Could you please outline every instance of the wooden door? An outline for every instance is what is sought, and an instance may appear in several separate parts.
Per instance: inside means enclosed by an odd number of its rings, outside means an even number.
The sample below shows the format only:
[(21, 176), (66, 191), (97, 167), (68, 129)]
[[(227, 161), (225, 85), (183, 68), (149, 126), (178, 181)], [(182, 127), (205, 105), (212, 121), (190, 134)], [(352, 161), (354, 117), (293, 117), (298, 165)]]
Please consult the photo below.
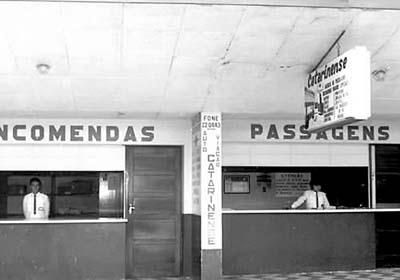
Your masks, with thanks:
[(181, 196), (182, 184), (181, 147), (143, 147), (126, 147), (126, 166), (128, 174), (128, 205), (134, 203), (135, 210), (130, 214), (128, 212), (126, 264), (127, 277), (179, 276), (181, 269)]

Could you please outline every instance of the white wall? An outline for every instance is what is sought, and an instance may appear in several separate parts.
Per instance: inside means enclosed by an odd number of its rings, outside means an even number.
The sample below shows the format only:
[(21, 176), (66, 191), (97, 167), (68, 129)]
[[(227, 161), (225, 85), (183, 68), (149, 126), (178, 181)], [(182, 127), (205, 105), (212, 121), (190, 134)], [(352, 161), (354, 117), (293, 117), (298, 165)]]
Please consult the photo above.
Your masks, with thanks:
[(125, 147), (120, 145), (55, 145), (38, 145), (29, 144), (25, 145), (0, 145), (0, 170), (42, 171), (121, 171), (125, 170)]
[[(125, 145), (172, 145), (183, 146), (183, 213), (192, 213), (192, 196), (191, 127), (191, 120), (137, 120), (117, 119), (111, 120), (89, 119), (0, 119), (0, 125), (7, 125), (10, 129), (7, 142), (0, 139), (0, 170), (119, 170), (125, 170)], [(36, 143), (30, 139), (30, 128), (34, 125), (43, 125), (46, 132), (49, 125), (81, 125), (86, 127), (80, 133), (84, 140), (78, 143), (69, 141), (67, 136), (66, 141), (50, 142), (47, 138), (47, 131), (43, 140)], [(138, 142), (123, 142), (123, 136), (116, 142), (107, 142), (103, 136), (102, 141), (88, 143), (86, 134), (88, 125), (98, 125), (103, 127), (109, 125), (118, 126), (122, 134), (128, 126), (132, 126), (137, 134)], [(150, 142), (140, 142), (140, 131), (143, 126), (154, 126), (154, 139)], [(19, 135), (26, 136), (27, 141), (14, 141), (12, 127), (15, 125), (26, 125), (26, 130), (19, 130)]]
[(338, 144), (298, 143), (223, 143), (223, 166), (368, 166), (368, 144), (348, 144), (342, 143)]
[[(305, 121), (299, 120), (239, 120), (229, 119), (223, 121), (223, 166), (369, 166), (369, 153), (368, 148), (370, 143), (391, 143), (395, 141), (400, 141), (399, 123), (391, 121), (357, 122), (351, 126), (347, 126), (334, 132), (330, 130), (320, 134), (315, 133), (307, 136), (302, 127)], [(371, 139), (365, 136), (365, 128), (373, 131)]]

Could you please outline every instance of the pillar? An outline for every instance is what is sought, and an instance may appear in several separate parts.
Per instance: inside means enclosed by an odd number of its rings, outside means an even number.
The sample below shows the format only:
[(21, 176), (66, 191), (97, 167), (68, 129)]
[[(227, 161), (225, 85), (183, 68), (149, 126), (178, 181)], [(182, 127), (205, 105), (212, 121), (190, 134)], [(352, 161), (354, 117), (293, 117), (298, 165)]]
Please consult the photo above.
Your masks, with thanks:
[(198, 151), (197, 173), (199, 176), (200, 210), (201, 218), (201, 263), (200, 265), (201, 279), (208, 280), (220, 279), (222, 275), (222, 180), (221, 176), (222, 164), (222, 141), (221, 136), (222, 122), (220, 113), (208, 113), (202, 112), (198, 118), (199, 122), (200, 138), (197, 145), (192, 148)]

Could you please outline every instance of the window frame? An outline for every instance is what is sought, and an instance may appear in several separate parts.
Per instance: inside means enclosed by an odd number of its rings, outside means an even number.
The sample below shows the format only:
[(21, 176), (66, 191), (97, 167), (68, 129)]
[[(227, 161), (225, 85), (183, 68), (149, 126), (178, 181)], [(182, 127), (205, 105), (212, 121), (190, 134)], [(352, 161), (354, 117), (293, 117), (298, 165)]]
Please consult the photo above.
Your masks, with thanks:
[[(10, 195), (8, 178), (11, 176), (38, 177), (40, 178), (47, 177), (50, 183), (46, 191), (40, 191), (48, 196), (50, 203), (50, 211), (48, 221), (73, 220), (88, 220), (111, 219), (125, 219), (125, 199), (126, 195), (125, 190), (125, 176), (124, 171), (52, 171), (46, 170), (42, 171), (18, 170), (0, 170), (6, 181), (2, 182), (7, 188), (0, 192), (2, 199), (7, 200), (6, 207), (1, 210), (0, 221), (22, 220), (26, 220), (23, 214), (10, 214), (8, 207), (8, 200), (10, 196), (16, 197), (17, 195), (21, 201), (25, 195), (30, 193), (28, 181), (24, 187), (25, 192), (16, 194), (12, 191)], [(96, 196), (97, 202), (96, 213), (81, 213), (75, 214), (71, 213), (63, 215), (59, 213), (55, 207), (57, 207), (56, 202), (57, 197), (90, 196)], [(119, 174), (119, 187), (116, 191), (117, 195), (114, 202), (117, 207), (108, 215), (101, 215), (105, 213), (101, 208), (100, 187), (100, 176), (105, 173), (108, 174)], [(92, 180), (97, 181), (97, 186), (94, 185), (90, 187), (91, 191), (90, 193), (79, 193), (60, 194), (57, 189), (58, 188), (57, 179), (64, 177), (84, 177), (86, 176)], [(80, 211), (85, 205), (84, 201), (77, 210), (75, 211)]]
[[(226, 174), (233, 175), (236, 173), (242, 176), (246, 174), (251, 175), (250, 180), (251, 184), (250, 189), (251, 197), (247, 195), (231, 195), (224, 192), (222, 200), (224, 209), (229, 209), (241, 211), (289, 211), (289, 207), (301, 194), (296, 197), (283, 195), (276, 197), (276, 193), (277, 189), (273, 186), (267, 187), (267, 192), (264, 196), (264, 190), (257, 183), (257, 177), (275, 173), (306, 173), (310, 173), (311, 180), (320, 179), (323, 185), (322, 192), (327, 192), (327, 197), (331, 206), (338, 206), (335, 208), (331, 207), (323, 210), (354, 211), (362, 210), (363, 211), (371, 209), (369, 201), (369, 188), (368, 184), (369, 176), (369, 170), (368, 166), (350, 166), (346, 167), (342, 166), (240, 166), (223, 166), (223, 179)], [(334, 172), (340, 172), (343, 171), (343, 180), (352, 173), (356, 175), (350, 181), (346, 181), (346, 184), (342, 184), (341, 177), (336, 176)], [(355, 185), (350, 192), (351, 196), (348, 195), (347, 187)], [(327, 178), (326, 175), (332, 175), (334, 180)], [(299, 211), (306, 210), (299, 207)], [(339, 185), (339, 188), (334, 187)]]

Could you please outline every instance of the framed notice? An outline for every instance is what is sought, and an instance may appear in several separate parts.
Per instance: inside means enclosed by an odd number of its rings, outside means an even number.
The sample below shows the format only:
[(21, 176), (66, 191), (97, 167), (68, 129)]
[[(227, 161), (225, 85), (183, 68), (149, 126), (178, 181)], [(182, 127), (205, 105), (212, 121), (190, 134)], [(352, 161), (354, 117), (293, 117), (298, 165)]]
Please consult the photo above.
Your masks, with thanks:
[(229, 194), (237, 194), (250, 193), (250, 176), (248, 175), (225, 175), (224, 178), (224, 193)]
[(371, 115), (370, 57), (369, 51), (364, 47), (358, 46), (348, 51), (310, 73), (307, 77), (304, 92), (305, 120), (305, 126), (309, 132), (316, 132), (349, 124), (356, 121), (368, 119)]
[(273, 183), (275, 191), (275, 197), (297, 197), (310, 188), (309, 184), (311, 180), (311, 172), (277, 172), (273, 174)]

